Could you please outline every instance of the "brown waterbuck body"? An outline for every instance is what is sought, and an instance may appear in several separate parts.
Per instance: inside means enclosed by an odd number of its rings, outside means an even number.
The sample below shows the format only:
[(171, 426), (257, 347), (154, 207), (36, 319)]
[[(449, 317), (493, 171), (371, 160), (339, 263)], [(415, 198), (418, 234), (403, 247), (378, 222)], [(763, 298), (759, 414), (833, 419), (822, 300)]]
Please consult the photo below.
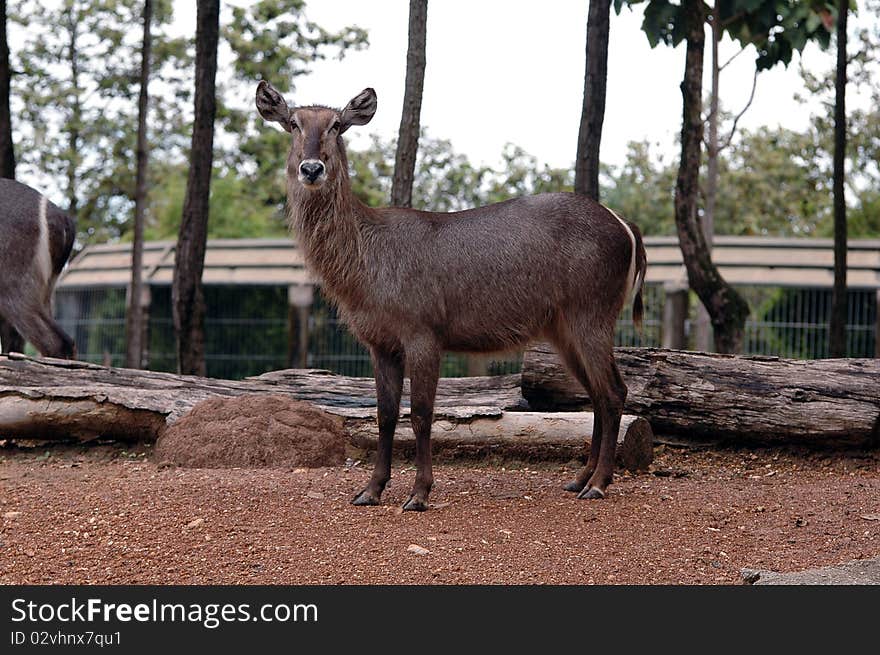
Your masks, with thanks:
[(564, 193), (542, 194), (448, 214), (400, 208), (371, 209), (352, 195), (342, 134), (353, 125), (368, 124), (377, 109), (376, 93), (366, 88), (341, 111), (322, 106), (290, 107), (270, 84), (262, 80), (256, 91), (258, 113), (292, 133), (287, 167), (287, 188), (290, 223), (309, 268), (319, 279), (324, 294), (335, 301), (351, 332), (369, 348), (375, 370), (380, 438), (374, 472), (367, 486), (352, 499), (355, 505), (376, 505), (390, 477), (392, 441), (398, 417), (405, 366), (411, 378), (411, 421), (416, 440), (416, 480), (405, 510), (426, 510), (433, 481), (429, 440), (442, 351), (485, 352), (508, 350), (542, 338), (552, 341), (570, 370), (592, 397), (596, 418), (588, 464), (565, 489), (578, 492), (578, 498), (603, 498), (612, 479), (617, 435), (627, 390), (614, 361), (613, 336), (616, 320), (629, 294), (635, 291), (633, 314), (638, 323), (642, 313), (641, 289), (647, 262), (639, 230), (602, 206), (582, 196)]
[[(75, 225), (71, 218), (34, 189), (10, 179), (0, 179), (0, 316), (43, 355), (62, 358), (75, 358), (74, 342), (52, 318), (51, 301), (55, 283), (71, 252), (75, 236)], [(14, 344), (2, 343), (4, 352), (8, 352)], [(16, 340), (8, 334), (4, 334), (7, 342)], [(23, 344), (16, 343), (14, 347), (20, 350)]]

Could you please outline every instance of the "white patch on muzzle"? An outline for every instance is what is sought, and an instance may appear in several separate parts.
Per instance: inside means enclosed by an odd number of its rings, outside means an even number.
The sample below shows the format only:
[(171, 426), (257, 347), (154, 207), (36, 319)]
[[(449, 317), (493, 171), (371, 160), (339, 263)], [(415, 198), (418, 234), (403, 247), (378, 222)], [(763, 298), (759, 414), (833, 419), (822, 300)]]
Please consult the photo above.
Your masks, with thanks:
[[(306, 159), (301, 162), (297, 170), (299, 182), (307, 187), (318, 187), (322, 185), (326, 179), (327, 175), (326, 165), (320, 160), (316, 159)], [(321, 173), (313, 180), (312, 180), (302, 172), (302, 166), (305, 164), (312, 164), (312, 163), (321, 165), (322, 169)]]

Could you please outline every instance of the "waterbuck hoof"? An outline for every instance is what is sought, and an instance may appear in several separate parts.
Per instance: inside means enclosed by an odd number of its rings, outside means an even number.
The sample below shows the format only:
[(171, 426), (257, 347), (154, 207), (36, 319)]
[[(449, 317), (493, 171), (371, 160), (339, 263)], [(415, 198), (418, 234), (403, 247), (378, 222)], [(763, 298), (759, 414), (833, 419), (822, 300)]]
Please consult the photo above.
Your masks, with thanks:
[(379, 496), (365, 489), (357, 494), (352, 500), (350, 504), (357, 506), (376, 506), (380, 505), (380, 500)]
[(581, 482), (577, 480), (573, 480), (565, 485), (563, 488), (566, 491), (578, 493), (582, 491), (586, 485), (586, 482)]
[(605, 492), (595, 487), (589, 487), (591, 488), (586, 488), (578, 494), (577, 498), (584, 500), (591, 500), (604, 499), (606, 495)]
[(416, 497), (417, 496), (411, 496), (403, 506), (403, 511), (413, 511), (422, 512), (428, 510), (428, 505), (427, 501)]

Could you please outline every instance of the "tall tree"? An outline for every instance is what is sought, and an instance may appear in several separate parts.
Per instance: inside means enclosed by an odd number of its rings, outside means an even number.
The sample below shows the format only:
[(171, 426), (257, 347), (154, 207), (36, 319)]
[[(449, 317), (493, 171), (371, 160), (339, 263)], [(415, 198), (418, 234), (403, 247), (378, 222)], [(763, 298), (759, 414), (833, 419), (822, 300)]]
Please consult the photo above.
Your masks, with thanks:
[(172, 306), (177, 345), (178, 372), (185, 374), (205, 375), (204, 340), (205, 304), (201, 280), (206, 246), (210, 188), (213, 158), (214, 123), (216, 111), (215, 83), (219, 34), (219, 0), (198, 0), (197, 13), (194, 120), (187, 187), (176, 252), (172, 291)]
[(837, 39), (837, 59), (835, 89), (835, 109), (833, 183), (834, 227), (834, 281), (829, 332), (829, 352), (832, 357), (844, 357), (846, 353), (847, 289), (847, 233), (846, 204), (844, 189), (847, 131), (845, 101), (847, 78), (847, 19), (849, 11), (849, 0), (839, 0), (836, 35)]
[[(714, 348), (720, 352), (737, 352), (741, 347), (749, 308), (742, 296), (726, 282), (712, 261), (710, 249), (698, 210), (699, 172), (703, 135), (702, 114), (702, 77), (705, 42), (704, 27), (714, 9), (701, 0), (683, 0), (679, 5), (666, 0), (648, 0), (642, 27), (652, 46), (662, 42), (676, 46), (683, 38), (687, 43), (686, 66), (682, 90), (684, 101), (684, 120), (682, 128), (682, 156), (676, 189), (675, 214), (680, 243), (691, 287), (697, 294), (709, 315), (714, 331)], [(733, 0), (723, 3), (719, 1), (719, 19), (717, 25), (743, 45), (754, 44), (758, 50), (757, 68), (767, 68), (778, 62), (789, 63), (794, 51), (803, 48), (811, 36), (824, 30), (818, 11), (824, 11), (825, 0), (810, 0), (804, 3), (793, 0)], [(644, 0), (614, 0), (618, 12), (623, 4), (639, 4)]]
[(409, 37), (403, 108), (400, 123), (391, 193), (391, 205), (407, 207), (412, 206), (412, 193), (420, 127), (420, 117), (426, 62), (426, 46), (427, 0), (410, 0), (409, 23)]
[(11, 74), (7, 36), (7, 23), (6, 0), (0, 0), (0, 177), (14, 179), (15, 175), (15, 158), (12, 131), (11, 111), (10, 106)]
[(132, 248), (132, 271), (126, 321), (127, 346), (126, 355), (126, 366), (130, 368), (141, 368), (143, 364), (144, 340), (145, 334), (143, 292), (143, 253), (144, 221), (147, 199), (147, 178), (149, 157), (147, 135), (147, 120), (149, 108), (149, 86), (152, 39), (151, 27), (153, 12), (152, 0), (145, 0), (143, 12), (143, 35), (140, 77), (140, 88), (138, 104), (138, 127), (136, 153), (137, 159), (135, 194), (135, 209)]
[(686, 44), (686, 60), (684, 77), (681, 87), (683, 98), (683, 118), (681, 136), (681, 157), (675, 192), (675, 219), (681, 248), (690, 286), (697, 294), (709, 313), (715, 333), (715, 349), (724, 354), (741, 351), (746, 319), (749, 313), (748, 304), (736, 290), (726, 282), (711, 259), (698, 214), (699, 174), (703, 133), (702, 98), (703, 59), (705, 43), (704, 25), (706, 18), (706, 7), (702, 0), (683, 0), (681, 21)]
[[(724, 33), (724, 21), (732, 18), (722, 14), (724, 9), (731, 9), (730, 3), (723, 4), (717, 0), (709, 11), (711, 46), (711, 88), (709, 96), (709, 113), (706, 121), (708, 130), (706, 142), (706, 174), (703, 188), (704, 204), (702, 216), (702, 225), (707, 247), (711, 253), (715, 231), (715, 220), (719, 178), (719, 161), (721, 150), (729, 145), (735, 133), (737, 123), (753, 101), (757, 83), (758, 68), (756, 68), (753, 80), (751, 93), (745, 107), (736, 117), (725, 144), (720, 143), (719, 133), (720, 111), (720, 80), (722, 71), (734, 59), (732, 58), (722, 65), (719, 59), (720, 44)], [(712, 332), (710, 328), (711, 320), (704, 305), (700, 304), (697, 308), (697, 314), (695, 324), (695, 340), (697, 350), (708, 351), (712, 349)], [(734, 58), (745, 50), (744, 45)]]
[[(711, 84), (707, 124), (705, 181), (701, 188), (705, 200), (701, 218), (707, 246), (711, 251), (715, 230), (716, 208), (720, 177), (719, 162), (720, 152), (731, 144), (738, 122), (751, 105), (755, 95), (758, 73), (780, 62), (787, 66), (794, 50), (803, 48), (807, 41), (816, 40), (825, 48), (830, 37), (825, 22), (830, 15), (821, 0), (812, 0), (808, 3), (779, 3), (775, 0), (738, 0), (726, 1), (716, 0), (706, 13), (710, 28), (711, 58)], [(750, 45), (755, 46), (758, 52), (750, 94), (743, 108), (733, 119), (731, 128), (724, 140), (720, 135), (720, 80), (722, 71)], [(697, 349), (710, 350), (712, 340), (709, 317), (704, 306), (699, 305), (695, 327)], [(724, 63), (720, 63), (720, 44), (725, 33), (740, 41), (740, 50)], [(776, 40), (781, 44), (777, 49), (768, 50)]]
[[(15, 161), (10, 104), (11, 74), (7, 36), (6, 0), (0, 0), (0, 177), (15, 179)], [(24, 340), (13, 327), (0, 318), (0, 342), (3, 352), (20, 351), (24, 348)]]
[(600, 143), (605, 110), (608, 48), (611, 0), (590, 0), (588, 13), (586, 51), (586, 66), (582, 112), (576, 154), (574, 191), (599, 201)]
[[(46, 178), (45, 187), (50, 196), (65, 196), (70, 213), (76, 216), (79, 242), (89, 243), (118, 237), (129, 228), (134, 197), (138, 70), (142, 45), (140, 37), (143, 3), (138, 0), (62, 0), (56, 4), (33, 0), (21, 0), (10, 7), (10, 21), (27, 30), (28, 37), (13, 55), (14, 89), (22, 107), (16, 127), (19, 146), (19, 168)], [(160, 43), (154, 33), (154, 71), (165, 61), (174, 70), (178, 60), (186, 60), (183, 41), (163, 38)], [(154, 120), (161, 120), (163, 139), (170, 131), (165, 126), (180, 119), (179, 98), (154, 103)], [(171, 21), (170, 0), (153, 0), (154, 26)], [(169, 73), (169, 96), (180, 91)]]

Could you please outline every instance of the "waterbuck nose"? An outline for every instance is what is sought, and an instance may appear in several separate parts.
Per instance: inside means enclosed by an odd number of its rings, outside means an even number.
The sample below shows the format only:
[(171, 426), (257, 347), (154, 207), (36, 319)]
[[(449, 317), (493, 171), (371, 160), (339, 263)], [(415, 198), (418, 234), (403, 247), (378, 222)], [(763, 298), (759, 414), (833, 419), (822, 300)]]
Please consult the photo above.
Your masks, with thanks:
[(300, 174), (310, 182), (314, 182), (317, 178), (323, 174), (325, 170), (323, 163), (317, 160), (305, 160), (300, 165)]

